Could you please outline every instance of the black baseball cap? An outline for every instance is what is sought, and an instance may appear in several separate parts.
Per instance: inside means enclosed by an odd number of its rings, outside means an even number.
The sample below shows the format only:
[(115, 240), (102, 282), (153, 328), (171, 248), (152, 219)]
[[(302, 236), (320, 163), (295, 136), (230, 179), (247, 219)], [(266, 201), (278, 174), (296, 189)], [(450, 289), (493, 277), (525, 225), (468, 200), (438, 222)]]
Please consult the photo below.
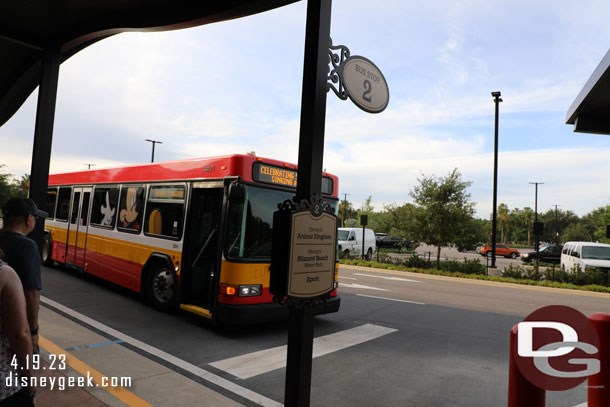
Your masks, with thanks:
[(48, 213), (38, 209), (34, 201), (28, 198), (12, 198), (7, 201), (2, 209), (5, 218), (10, 218), (22, 216), (33, 215), (40, 218), (48, 218)]

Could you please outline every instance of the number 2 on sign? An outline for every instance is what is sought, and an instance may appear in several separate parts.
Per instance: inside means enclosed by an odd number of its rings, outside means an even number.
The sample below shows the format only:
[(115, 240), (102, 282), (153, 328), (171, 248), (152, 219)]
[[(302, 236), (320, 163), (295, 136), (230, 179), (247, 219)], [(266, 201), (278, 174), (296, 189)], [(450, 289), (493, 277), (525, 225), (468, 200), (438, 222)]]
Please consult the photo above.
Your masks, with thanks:
[(365, 89), (365, 90), (362, 97), (363, 97), (364, 100), (370, 103), (371, 101), (371, 97), (369, 94), (371, 93), (372, 87), (371, 82), (368, 80), (364, 80), (363, 85)]

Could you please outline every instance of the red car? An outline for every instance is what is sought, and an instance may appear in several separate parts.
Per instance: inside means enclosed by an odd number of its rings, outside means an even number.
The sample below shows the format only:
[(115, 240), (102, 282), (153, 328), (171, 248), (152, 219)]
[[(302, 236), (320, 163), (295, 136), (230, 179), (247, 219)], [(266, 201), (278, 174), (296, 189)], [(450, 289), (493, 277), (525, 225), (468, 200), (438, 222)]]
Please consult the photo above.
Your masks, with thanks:
[[(514, 259), (520, 256), (520, 252), (516, 249), (513, 249), (504, 244), (496, 244), (496, 256), (500, 256), (509, 257)], [(492, 248), (491, 244), (487, 244), (486, 246), (481, 247), (479, 253), (483, 256), (491, 256)]]

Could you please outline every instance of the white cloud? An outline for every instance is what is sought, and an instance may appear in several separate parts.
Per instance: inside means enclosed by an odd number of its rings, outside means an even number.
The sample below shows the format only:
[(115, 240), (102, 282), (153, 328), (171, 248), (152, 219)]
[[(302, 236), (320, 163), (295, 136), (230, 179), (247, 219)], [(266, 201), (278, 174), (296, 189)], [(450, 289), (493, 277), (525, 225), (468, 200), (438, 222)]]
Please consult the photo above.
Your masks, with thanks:
[[(494, 107), (490, 91), (502, 90), (499, 201), (514, 207), (533, 206), (533, 190), (528, 181), (545, 181), (539, 192), (539, 206), (557, 204), (582, 214), (609, 202), (607, 157), (610, 150), (610, 138), (575, 135), (562, 123), (565, 112), (608, 47), (610, 3), (598, 0), (583, 3), (544, 1), (487, 2), (482, 0), (386, 1), (379, 8), (362, 1), (335, 0), (331, 34), (335, 44), (345, 44), (356, 54), (367, 56), (381, 68), (390, 86), (390, 103), (385, 113), (370, 115), (328, 93), (324, 167), (340, 177), (340, 187), (357, 206), (371, 194), (375, 203), (405, 202), (421, 174), (443, 176), (456, 167), (472, 183), (471, 192), (481, 218), (491, 212)], [(149, 138), (164, 141), (155, 150), (156, 161), (251, 151), (263, 156), (297, 162), (306, 2), (299, 3), (252, 17), (182, 31), (159, 33), (126, 33), (99, 42), (72, 57), (61, 67), (51, 171), (82, 170), (86, 162), (96, 163), (96, 168), (150, 160)], [(14, 118), (0, 129), (0, 161), (18, 176), (30, 171), (35, 101), (34, 95)]]

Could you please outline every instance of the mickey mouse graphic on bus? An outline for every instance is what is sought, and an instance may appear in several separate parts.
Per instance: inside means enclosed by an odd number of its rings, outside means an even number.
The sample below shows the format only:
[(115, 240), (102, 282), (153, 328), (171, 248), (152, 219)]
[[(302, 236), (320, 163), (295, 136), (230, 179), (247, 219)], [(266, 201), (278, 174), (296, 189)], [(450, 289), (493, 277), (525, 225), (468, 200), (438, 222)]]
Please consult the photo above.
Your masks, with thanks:
[(119, 213), (120, 227), (135, 230), (140, 230), (139, 218), (140, 210), (140, 204), (142, 191), (138, 191), (138, 189), (142, 190), (142, 188), (128, 187), (124, 196), (124, 199), (121, 199), (121, 206), (122, 208)]

